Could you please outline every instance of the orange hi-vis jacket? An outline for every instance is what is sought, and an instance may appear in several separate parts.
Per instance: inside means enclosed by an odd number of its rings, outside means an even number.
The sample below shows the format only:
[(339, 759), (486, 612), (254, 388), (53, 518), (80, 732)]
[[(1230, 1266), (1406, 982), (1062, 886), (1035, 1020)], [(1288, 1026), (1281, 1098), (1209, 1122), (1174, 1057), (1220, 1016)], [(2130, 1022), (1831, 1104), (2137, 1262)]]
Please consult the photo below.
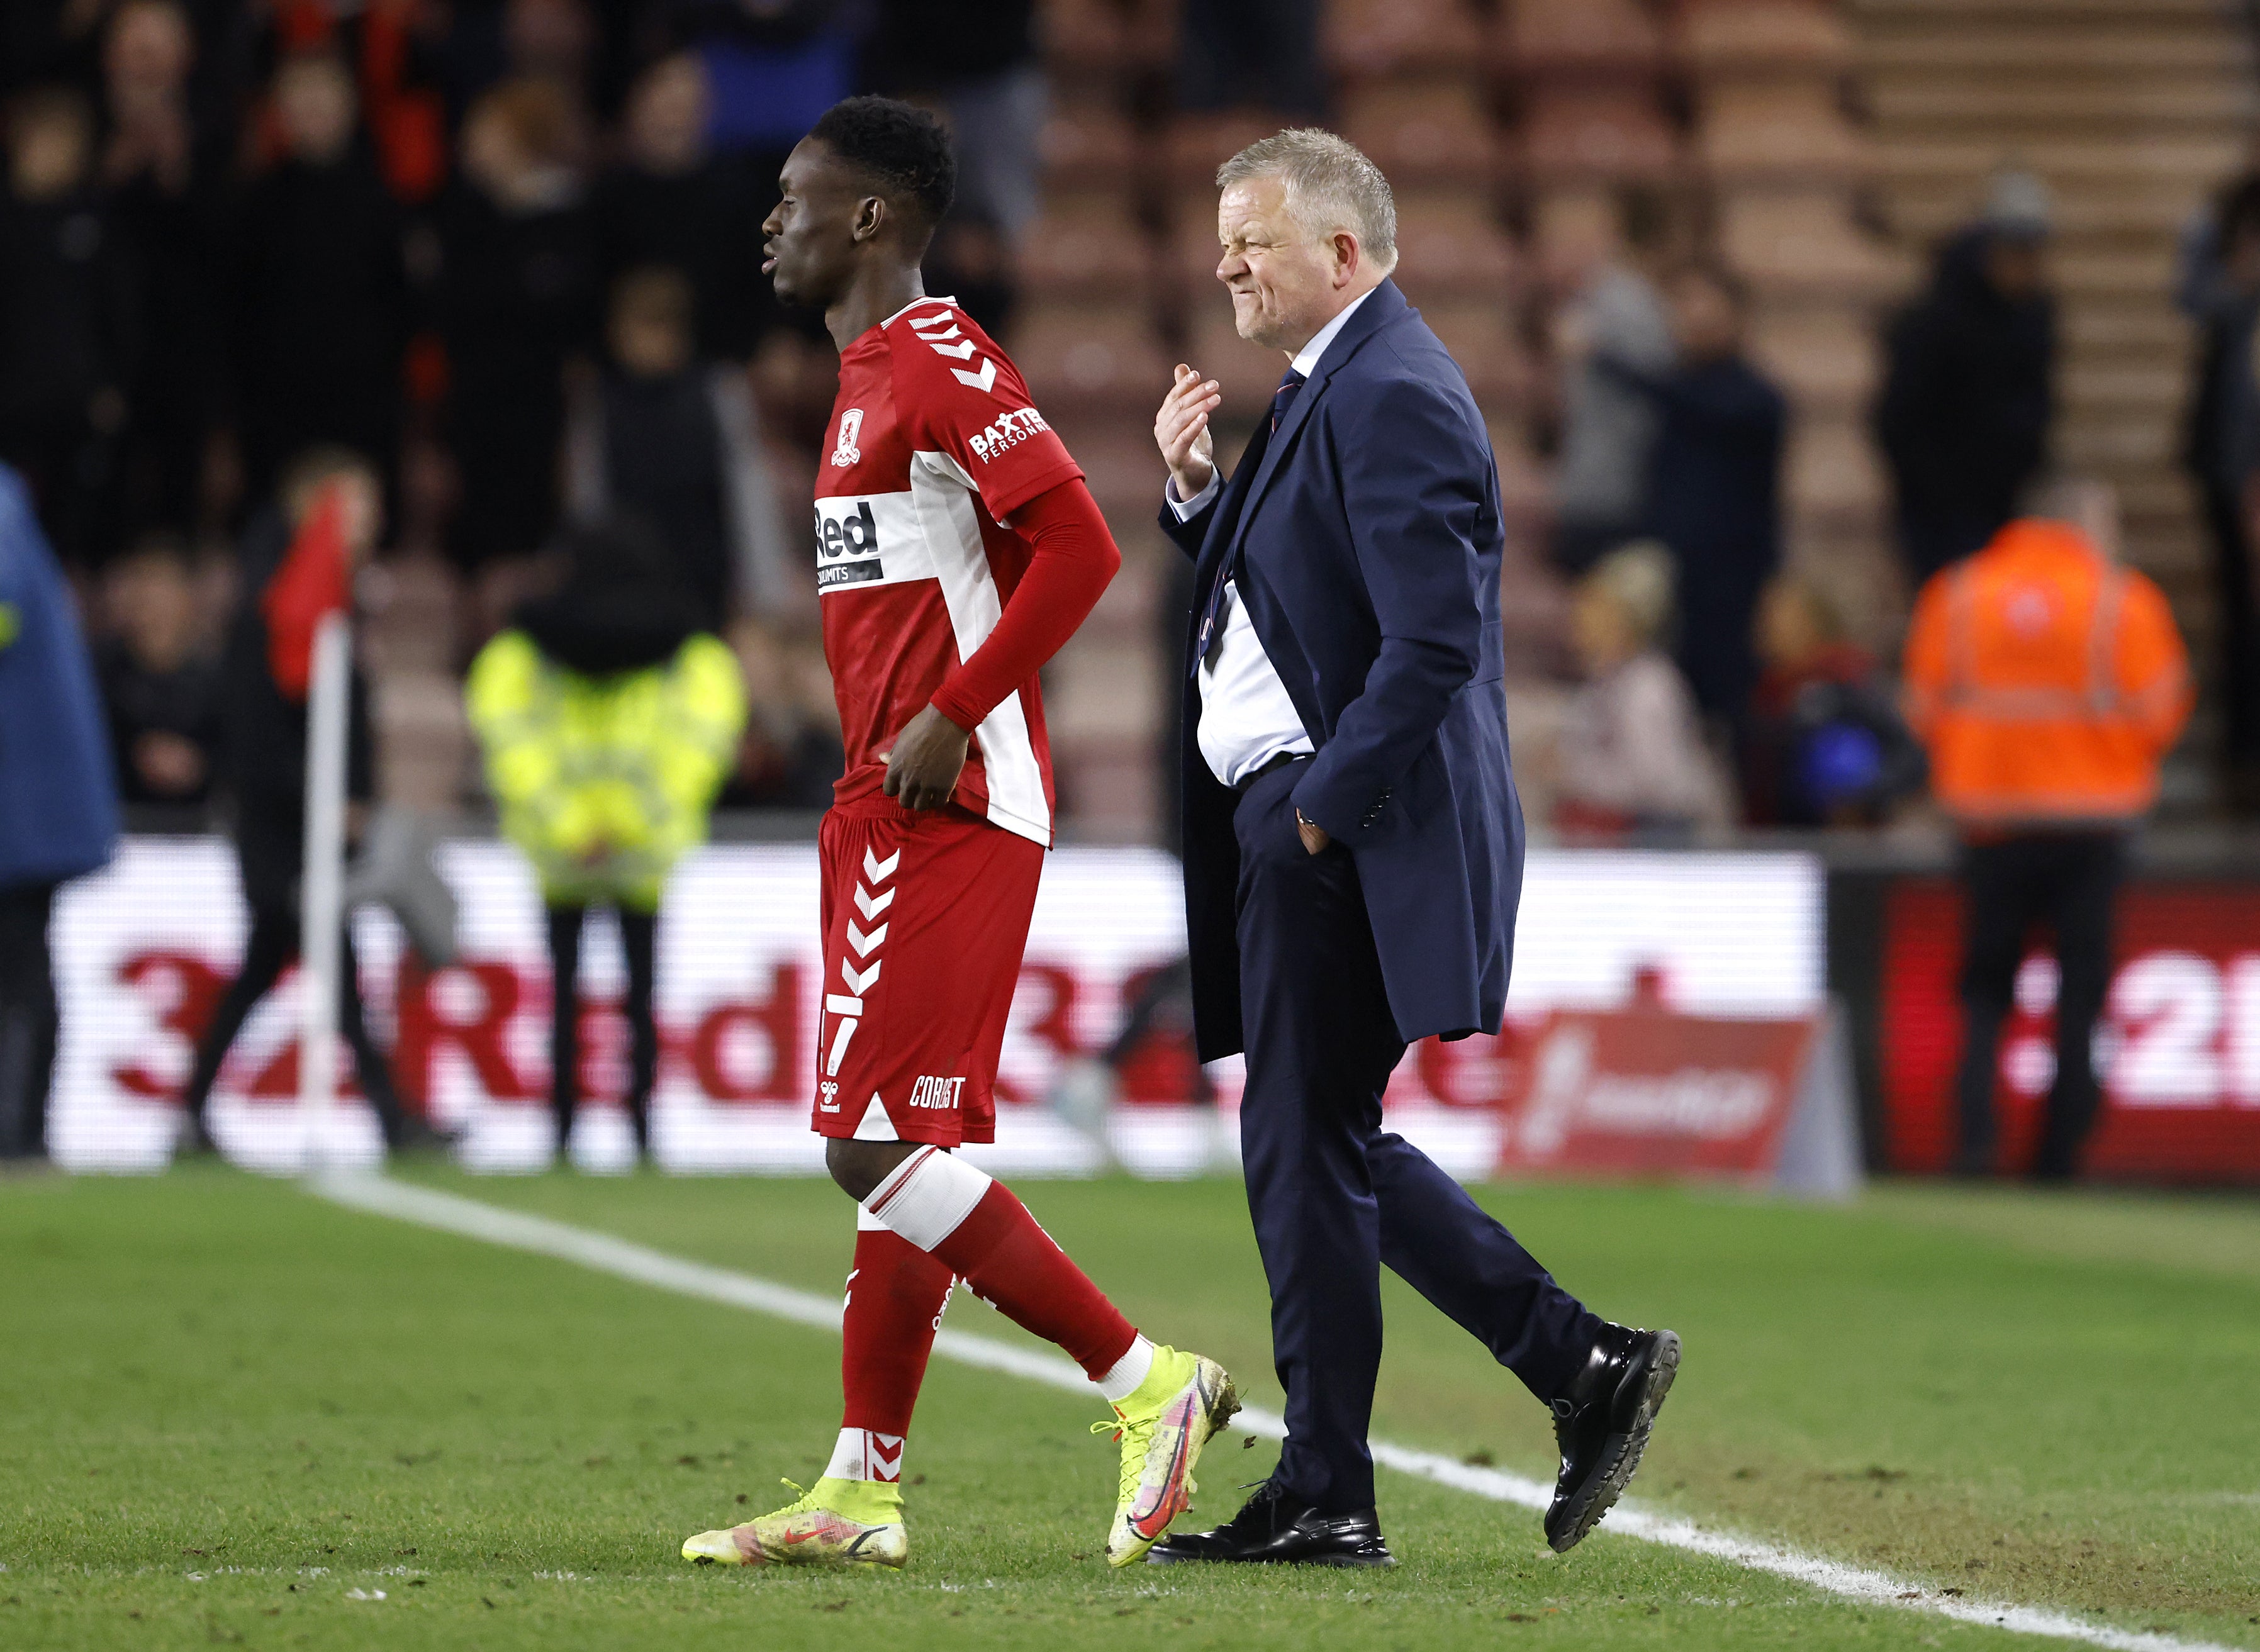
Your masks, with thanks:
[(2030, 519), (2011, 522), (1978, 554), (1935, 575), (1920, 593), (1905, 653), (1906, 708), (1910, 724), (1929, 750), (1934, 794), (1961, 825), (1976, 829), (2126, 823), (2145, 812), (2156, 798), (2159, 762), (2183, 727), (2193, 702), (2185, 651), (2163, 596), (2149, 578), (2108, 562), (2078, 530), (2057, 521)]

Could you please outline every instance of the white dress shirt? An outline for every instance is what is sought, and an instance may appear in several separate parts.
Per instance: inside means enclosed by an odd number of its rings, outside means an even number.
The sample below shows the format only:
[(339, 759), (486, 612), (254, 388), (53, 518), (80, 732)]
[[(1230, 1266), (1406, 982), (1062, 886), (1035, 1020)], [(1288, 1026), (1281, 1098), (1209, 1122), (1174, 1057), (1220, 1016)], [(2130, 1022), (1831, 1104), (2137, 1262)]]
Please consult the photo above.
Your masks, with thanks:
[[(1220, 783), (1231, 787), (1280, 754), (1308, 754), (1315, 748), (1277, 670), (1263, 649), (1234, 582), (1227, 581), (1217, 618), (1219, 635), (1198, 668), (1202, 708), (1196, 735), (1203, 758)], [(1305, 345), (1292, 360), (1291, 369), (1307, 380), (1350, 317), (1371, 296), (1370, 292), (1351, 302)], [(1173, 483), (1165, 483), (1165, 498), (1180, 521), (1189, 520), (1208, 507), (1222, 490), (1220, 469), (1195, 499), (1181, 502), (1175, 497)]]

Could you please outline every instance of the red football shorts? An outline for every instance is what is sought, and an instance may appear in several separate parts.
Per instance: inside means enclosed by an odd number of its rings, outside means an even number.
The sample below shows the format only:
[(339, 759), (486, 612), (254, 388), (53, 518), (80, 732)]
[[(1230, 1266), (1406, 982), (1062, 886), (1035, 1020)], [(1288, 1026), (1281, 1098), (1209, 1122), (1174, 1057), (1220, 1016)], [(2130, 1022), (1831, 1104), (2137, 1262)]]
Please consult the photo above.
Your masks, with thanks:
[(820, 1136), (901, 1141), (947, 1147), (994, 1141), (993, 1084), (1004, 1033), (1024, 953), (1045, 850), (955, 805), (915, 813), (878, 796), (830, 810), (819, 829), (824, 969), (812, 1127)]

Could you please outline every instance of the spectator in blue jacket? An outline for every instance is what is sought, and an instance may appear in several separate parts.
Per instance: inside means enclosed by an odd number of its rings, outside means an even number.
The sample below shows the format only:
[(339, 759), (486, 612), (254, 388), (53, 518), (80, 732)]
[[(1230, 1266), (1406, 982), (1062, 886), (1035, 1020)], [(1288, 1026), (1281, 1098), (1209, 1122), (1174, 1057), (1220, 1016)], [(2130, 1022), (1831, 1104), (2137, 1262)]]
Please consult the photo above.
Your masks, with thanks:
[(101, 703), (68, 588), (32, 509), (28, 490), (16, 472), (0, 464), (0, 1162), (42, 1161), (46, 1156), (46, 1112), (60, 1022), (48, 941), (48, 922), (59, 884), (108, 863), (119, 830), (115, 783)]

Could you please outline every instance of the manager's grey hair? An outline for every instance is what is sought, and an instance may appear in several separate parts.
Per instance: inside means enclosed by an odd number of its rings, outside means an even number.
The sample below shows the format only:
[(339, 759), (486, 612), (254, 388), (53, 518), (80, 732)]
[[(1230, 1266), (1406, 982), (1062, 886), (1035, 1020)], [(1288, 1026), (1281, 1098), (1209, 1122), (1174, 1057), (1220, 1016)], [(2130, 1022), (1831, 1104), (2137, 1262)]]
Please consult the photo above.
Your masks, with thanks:
[(1396, 215), (1391, 186), (1378, 168), (1358, 148), (1334, 133), (1318, 128), (1289, 128), (1247, 147), (1219, 167), (1215, 178), (1219, 190), (1252, 179), (1277, 176), (1283, 183), (1287, 211), (1304, 232), (1316, 240), (1344, 229), (1355, 234), (1364, 252), (1386, 273), (1396, 263)]

